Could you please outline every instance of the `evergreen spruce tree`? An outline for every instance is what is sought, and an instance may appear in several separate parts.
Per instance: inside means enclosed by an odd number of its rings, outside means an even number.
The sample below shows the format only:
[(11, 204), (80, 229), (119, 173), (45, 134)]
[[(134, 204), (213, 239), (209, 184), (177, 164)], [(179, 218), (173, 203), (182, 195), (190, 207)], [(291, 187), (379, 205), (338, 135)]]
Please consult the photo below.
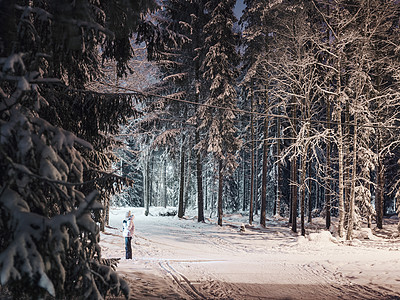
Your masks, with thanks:
[(232, 174), (233, 170), (237, 167), (236, 154), (240, 147), (240, 141), (236, 136), (236, 129), (234, 125), (237, 97), (235, 89), (235, 80), (237, 76), (237, 72), (236, 67), (238, 63), (239, 56), (236, 50), (237, 36), (233, 31), (233, 26), (235, 19), (233, 12), (235, 1), (219, 1), (214, 0), (206, 2), (206, 8), (210, 15), (210, 19), (204, 27), (205, 43), (205, 47), (208, 51), (202, 64), (203, 76), (209, 88), (209, 94), (203, 106), (199, 107), (199, 116), (202, 121), (200, 128), (204, 128), (206, 132), (205, 138), (198, 145), (213, 154), (218, 163), (218, 224), (222, 227), (223, 203), (223, 187), (224, 179), (227, 175)]
[(126, 63), (132, 55), (130, 43), (133, 33), (141, 30), (140, 38), (145, 39), (154, 35), (153, 26), (142, 19), (145, 14), (156, 7), (154, 0), (133, 4), (127, 1), (77, 1), (65, 3), (50, 1), (14, 1), (0, 2), (0, 170), (0, 257), (1, 285), (9, 290), (14, 297), (46, 298), (50, 295), (57, 298), (83, 298), (101, 299), (110, 293), (116, 296), (122, 292), (128, 298), (129, 286), (114, 273), (115, 261), (102, 259), (99, 243), (99, 211), (107, 207), (106, 202), (114, 183), (119, 181), (118, 176), (108, 173), (112, 156), (110, 149), (114, 142), (111, 136), (117, 132), (119, 124), (128, 116), (135, 116), (133, 105), (134, 96), (103, 94), (85, 90), (85, 84), (100, 74), (101, 59), (116, 59), (118, 75), (127, 73)]

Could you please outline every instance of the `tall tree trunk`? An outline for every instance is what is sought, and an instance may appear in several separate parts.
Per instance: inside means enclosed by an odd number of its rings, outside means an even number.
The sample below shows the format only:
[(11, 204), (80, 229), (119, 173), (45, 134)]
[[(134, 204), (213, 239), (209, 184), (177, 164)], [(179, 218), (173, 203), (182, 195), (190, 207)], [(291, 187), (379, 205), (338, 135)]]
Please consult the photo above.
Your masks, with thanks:
[(167, 198), (167, 194), (166, 177), (166, 167), (167, 169), (166, 163), (166, 159), (163, 160), (162, 171), (162, 186), (161, 201), (163, 201), (163, 205), (165, 209), (166, 208), (168, 204)]
[(352, 236), (354, 222), (355, 206), (355, 187), (356, 175), (357, 153), (357, 120), (355, 117), (354, 133), (353, 140), (354, 138), (353, 145), (353, 160), (352, 171), (351, 188), (351, 192), (349, 204), (348, 225), (346, 237), (346, 240), (351, 240)]
[(262, 177), (262, 185), (261, 204), (260, 221), (260, 225), (264, 227), (266, 226), (266, 197), (267, 177), (267, 173), (268, 147), (268, 120), (266, 117), (265, 121), (264, 138), (263, 148)]
[(145, 185), (145, 214), (147, 217), (149, 213), (150, 201), (150, 186), (149, 188), (150, 181), (149, 176), (150, 178), (150, 161), (149, 163), (150, 158), (149, 151), (147, 151), (145, 161), (145, 177), (144, 181)]
[(242, 210), (245, 211), (246, 209), (246, 178), (245, 155), (245, 151), (243, 151), (242, 167), (243, 175), (243, 193)]
[[(298, 202), (297, 177), (297, 158), (293, 157), (291, 164), (291, 212), (292, 230), (293, 232), (297, 232), (297, 221), (298, 207), (297, 200)], [(297, 134), (296, 130), (297, 124), (296, 120), (297, 114), (297, 106), (295, 102), (293, 104), (292, 119), (293, 117), (293, 138), (296, 138), (296, 134)]]
[[(326, 219), (326, 229), (329, 229), (331, 225), (331, 184), (330, 175), (331, 163), (330, 165), (331, 145), (329, 138), (326, 143), (326, 156), (325, 177), (325, 197)], [(327, 126), (329, 131), (331, 128), (331, 122), (330, 124), (331, 117), (331, 113), (330, 102), (328, 98), (327, 101)]]
[[(201, 160), (201, 155), (200, 151), (197, 151), (196, 158), (197, 179), (197, 196), (198, 216), (198, 222), (204, 222), (204, 207), (203, 186), (203, 176)], [(200, 139), (198, 130), (197, 132), (196, 130), (196, 137), (195, 135), (196, 143), (197, 144), (198, 144)]]
[(344, 172), (343, 149), (343, 138), (342, 129), (341, 114), (341, 110), (339, 107), (338, 118), (338, 159), (339, 159), (338, 164), (339, 171), (338, 175), (339, 179), (339, 187), (338, 185), (339, 193), (339, 218), (338, 231), (339, 237), (343, 237), (344, 231), (345, 210), (344, 203)]
[(153, 197), (153, 191), (154, 173), (154, 155), (150, 152), (149, 177), (148, 175), (149, 183), (148, 185), (149, 189), (149, 193), (148, 191), (149, 199), (149, 205), (151, 206), (153, 205), (154, 207), (153, 199), (156, 197)]
[[(276, 216), (280, 216), (281, 210), (281, 188), (282, 176), (280, 159), (281, 153), (281, 121), (279, 117), (277, 119), (277, 161), (276, 165), (277, 171), (277, 181), (276, 185), (277, 185), (276, 193), (275, 214)], [(280, 114), (280, 110), (279, 109), (278, 114)]]
[(301, 173), (302, 171), (301, 178), (301, 206), (301, 235), (305, 236), (305, 207), (306, 187), (306, 182), (307, 162), (307, 158), (308, 146), (306, 143), (301, 160)]
[(376, 219), (377, 227), (380, 229), (384, 228), (383, 227), (383, 200), (384, 178), (384, 167), (380, 151), (381, 151), (381, 144), (382, 146), (381, 135), (381, 134), (378, 128), (378, 130), (378, 135), (377, 152), (377, 156), (376, 181), (375, 201), (376, 213)]
[(258, 172), (259, 167), (258, 150), (256, 146), (255, 153), (255, 192), (254, 207), (254, 211), (255, 215), (258, 215), (259, 203), (258, 184), (259, 183)]
[[(191, 170), (192, 164), (191, 160), (192, 156), (192, 152), (190, 150), (188, 153), (186, 167), (185, 179), (184, 196), (184, 201), (183, 214), (185, 214), (185, 212), (188, 206), (189, 198), (189, 189), (191, 177)], [(191, 146), (188, 148), (192, 148)]]
[(209, 199), (209, 195), (208, 191), (209, 187), (209, 180), (208, 176), (209, 176), (208, 166), (206, 164), (206, 167), (204, 181), (205, 186), (203, 190), (204, 192), (204, 209), (207, 210), (209, 206), (208, 203)]
[(344, 195), (345, 219), (345, 223), (348, 223), (349, 214), (350, 196), (351, 190), (350, 186), (351, 184), (350, 163), (351, 165), (350, 158), (350, 113), (349, 100), (346, 100), (345, 107), (345, 124), (342, 128), (345, 130), (344, 139), (344, 169), (345, 173), (344, 182)]
[(251, 88), (251, 114), (250, 118), (251, 134), (251, 167), (250, 190), (249, 211), (249, 224), (251, 225), (253, 221), (253, 212), (254, 192), (254, 149), (255, 145), (254, 140), (254, 119), (253, 112), (254, 108), (253, 89), (253, 85)]
[[(312, 165), (310, 161), (308, 164), (308, 178), (307, 182), (309, 189), (307, 194), (308, 198), (308, 223), (312, 223), (312, 210), (313, 210), (311, 193), (312, 185), (311, 177), (312, 169)], [(310, 156), (311, 158), (311, 154), (310, 152)]]
[[(268, 117), (265, 117), (264, 124), (264, 139), (263, 146), (262, 179), (262, 188), (261, 203), (260, 222), (261, 226), (265, 227), (266, 225), (266, 201), (267, 183), (268, 161), (268, 144), (269, 122)], [(265, 112), (268, 113), (269, 107), (269, 103), (268, 94), (266, 94), (265, 107)]]
[(222, 164), (222, 160), (223, 159), (219, 158), (218, 179), (218, 225), (221, 226), (222, 226), (223, 208), (223, 183)]
[(180, 189), (179, 193), (178, 212), (178, 217), (181, 218), (183, 217), (184, 213), (184, 197), (185, 177), (185, 153), (183, 145), (181, 148), (180, 167)]

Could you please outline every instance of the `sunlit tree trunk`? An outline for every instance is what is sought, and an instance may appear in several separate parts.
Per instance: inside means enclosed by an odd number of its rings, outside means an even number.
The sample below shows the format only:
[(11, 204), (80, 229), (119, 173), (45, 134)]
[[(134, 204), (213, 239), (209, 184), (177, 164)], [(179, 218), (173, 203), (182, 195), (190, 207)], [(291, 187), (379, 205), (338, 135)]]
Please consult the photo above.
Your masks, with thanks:
[[(261, 204), (260, 221), (260, 225), (264, 227), (266, 226), (266, 203), (267, 183), (268, 161), (268, 146), (269, 120), (267, 116), (265, 116), (264, 123), (264, 133), (263, 150), (262, 173), (262, 185)], [(265, 98), (266, 96), (265, 103), (265, 112), (268, 113), (269, 108), (269, 104), (268, 93), (266, 93)]]
[(355, 207), (355, 183), (356, 179), (357, 151), (357, 120), (355, 116), (354, 134), (353, 137), (353, 159), (351, 185), (351, 192), (349, 204), (348, 226), (347, 230), (346, 239), (346, 240), (350, 240), (352, 239), (352, 235), (354, 223)]
[(380, 152), (382, 143), (380, 129), (378, 129), (377, 148), (377, 155), (376, 178), (376, 184), (375, 199), (376, 215), (376, 219), (377, 227), (380, 229), (384, 228), (383, 227), (383, 202), (384, 180), (384, 166)]
[(349, 212), (351, 187), (350, 160), (350, 139), (350, 112), (349, 101), (347, 98), (345, 105), (345, 125), (343, 126), (344, 134), (344, 140), (343, 138), (344, 146), (344, 184), (344, 194), (345, 220), (345, 224), (348, 224)]
[(249, 224), (251, 225), (253, 221), (253, 217), (254, 211), (253, 213), (254, 193), (254, 149), (255, 145), (254, 140), (255, 139), (254, 132), (254, 117), (253, 112), (254, 108), (253, 89), (252, 85), (251, 88), (251, 113), (250, 117), (251, 135), (251, 167), (250, 186), (250, 190), (249, 211)]
[[(331, 144), (329, 138), (326, 143), (326, 156), (325, 177), (325, 201), (326, 217), (326, 221), (325, 223), (326, 229), (329, 229), (331, 225), (331, 187), (330, 172), (331, 166), (330, 162), (331, 148)], [(329, 131), (331, 127), (330, 119), (331, 121), (331, 113), (330, 102), (328, 98), (327, 100), (326, 114), (327, 116), (327, 127)]]
[(341, 110), (339, 107), (338, 112), (338, 130), (337, 134), (338, 144), (338, 165), (339, 171), (338, 169), (339, 184), (338, 188), (339, 204), (339, 218), (338, 231), (339, 237), (343, 237), (344, 233), (345, 208), (344, 205), (344, 172), (343, 149), (343, 140), (341, 116)]
[(247, 152), (243, 151), (242, 166), (242, 167), (243, 189), (242, 208), (243, 211), (247, 210), (246, 209), (246, 168), (245, 163), (246, 157), (246, 153)]
[(306, 187), (306, 180), (307, 164), (307, 160), (308, 144), (306, 144), (304, 149), (303, 152), (301, 160), (301, 186), (300, 184), (301, 192), (301, 199), (300, 203), (301, 217), (301, 235), (305, 236), (305, 207)]
[(261, 226), (265, 227), (266, 225), (266, 196), (267, 178), (267, 174), (268, 168), (267, 170), (268, 149), (268, 120), (269, 119), (265, 118), (264, 138), (263, 147), (263, 152), (262, 173), (262, 183), (261, 202), (260, 223)]
[[(277, 119), (277, 161), (276, 165), (277, 169), (277, 184), (276, 182), (277, 187), (276, 198), (275, 211), (275, 215), (280, 216), (281, 208), (281, 190), (282, 174), (280, 158), (281, 156), (281, 121), (279, 117)], [(279, 111), (278, 115), (281, 112)]]

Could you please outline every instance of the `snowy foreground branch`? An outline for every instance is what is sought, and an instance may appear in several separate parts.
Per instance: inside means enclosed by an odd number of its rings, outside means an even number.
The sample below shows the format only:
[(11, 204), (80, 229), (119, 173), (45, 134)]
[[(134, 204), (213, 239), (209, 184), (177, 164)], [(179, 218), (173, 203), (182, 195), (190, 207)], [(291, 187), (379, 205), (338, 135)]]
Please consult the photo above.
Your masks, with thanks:
[(0, 180), (0, 280), (2, 292), (9, 291), (16, 297), (45, 298), (49, 296), (59, 298), (77, 298), (104, 299), (108, 294), (117, 295), (122, 293), (129, 298), (129, 288), (126, 282), (119, 278), (114, 270), (115, 262), (102, 259), (99, 243), (99, 227), (94, 215), (104, 207), (96, 200), (100, 195), (97, 190), (83, 192), (84, 172), (89, 171), (89, 164), (86, 158), (89, 151), (93, 151), (92, 145), (74, 134), (50, 123), (42, 115), (41, 107), (48, 107), (48, 103), (40, 94), (39, 90), (26, 73), (22, 54), (15, 54), (7, 58), (0, 59), (0, 86), (1, 90), (0, 107)]

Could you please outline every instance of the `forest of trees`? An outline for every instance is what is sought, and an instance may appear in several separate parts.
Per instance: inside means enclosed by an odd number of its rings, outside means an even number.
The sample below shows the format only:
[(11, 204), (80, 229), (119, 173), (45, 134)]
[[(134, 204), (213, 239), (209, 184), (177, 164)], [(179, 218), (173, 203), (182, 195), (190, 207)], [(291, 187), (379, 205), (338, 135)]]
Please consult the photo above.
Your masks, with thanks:
[[(305, 224), (315, 216), (325, 216), (327, 228), (336, 225), (340, 238), (352, 239), (352, 230), (364, 223), (382, 228), (384, 215), (396, 213), (399, 190), (399, 146), (400, 71), (399, 51), (400, 3), (390, 0), (244, 0), (245, 8), (239, 20), (234, 15), (235, 0), (196, 0), (137, 1), (121, 0), (41, 1), (7, 0), (0, 4), (0, 294), (36, 298), (87, 298), (102, 299), (108, 295), (129, 294), (129, 286), (114, 272), (116, 261), (102, 259), (99, 243), (99, 232), (107, 223), (111, 197), (124, 185), (128, 187), (123, 194), (113, 198), (117, 205), (144, 205), (148, 214), (150, 205), (176, 206), (178, 216), (183, 217), (187, 208), (197, 208), (199, 222), (205, 220), (205, 211), (218, 216), (218, 224), (222, 225), (225, 211), (240, 211), (247, 214), (251, 225), (255, 214), (260, 214), (260, 226), (266, 226), (266, 216), (288, 217), (293, 231), (305, 234)], [(133, 55), (145, 59), (135, 42), (146, 49), (147, 59), (155, 62), (149, 65), (133, 63)], [(337, 224), (332, 224), (332, 216), (337, 217)]]
[[(253, 222), (254, 214), (260, 214), (260, 224), (265, 227), (266, 215), (288, 217), (293, 231), (305, 234), (305, 224), (315, 216), (324, 216), (327, 229), (335, 225), (341, 238), (351, 239), (353, 229), (373, 222), (382, 229), (384, 214), (396, 214), (399, 179), (398, 147), (399, 129), (399, 35), (400, 5), (395, 1), (360, 0), (356, 1), (271, 1), (264, 0), (244, 1), (245, 8), (239, 21), (233, 14), (235, 1), (164, 1), (163, 8), (155, 17), (160, 27), (174, 30), (187, 38), (183, 46), (168, 47), (155, 58), (157, 82), (152, 84), (142, 93), (133, 87), (130, 91), (148, 96), (143, 116), (123, 128), (128, 147), (120, 153), (124, 160), (124, 172), (137, 182), (126, 195), (136, 195), (119, 200), (122, 205), (176, 205), (178, 217), (182, 217), (186, 208), (198, 209), (198, 221), (204, 221), (204, 208), (217, 215), (220, 226), (224, 212), (240, 211), (249, 215), (249, 224)], [(337, 224), (332, 224), (331, 216), (337, 217)]]

